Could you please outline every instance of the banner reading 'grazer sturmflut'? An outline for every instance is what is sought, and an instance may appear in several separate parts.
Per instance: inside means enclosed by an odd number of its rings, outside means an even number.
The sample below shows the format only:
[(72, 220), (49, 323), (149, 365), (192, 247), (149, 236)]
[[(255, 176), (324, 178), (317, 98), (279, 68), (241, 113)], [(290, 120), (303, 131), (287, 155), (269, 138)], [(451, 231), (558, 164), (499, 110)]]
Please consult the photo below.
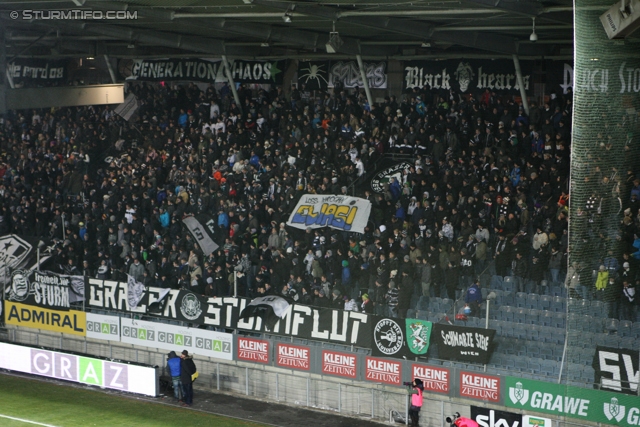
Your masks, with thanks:
[(289, 218), (287, 225), (300, 229), (328, 227), (344, 231), (363, 233), (368, 221), (371, 209), (371, 204), (368, 200), (351, 196), (329, 195), (306, 194), (301, 197)]

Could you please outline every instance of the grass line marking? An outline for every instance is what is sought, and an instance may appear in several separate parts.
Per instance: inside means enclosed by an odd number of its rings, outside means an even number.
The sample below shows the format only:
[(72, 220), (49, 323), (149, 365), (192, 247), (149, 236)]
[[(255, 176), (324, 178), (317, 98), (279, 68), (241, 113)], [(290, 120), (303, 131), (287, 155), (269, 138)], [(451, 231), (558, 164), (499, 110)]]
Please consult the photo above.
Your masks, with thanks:
[(57, 427), (52, 425), (38, 422), (24, 419), (0, 414), (0, 417), (3, 418), (10, 419), (16, 421), (32, 424), (41, 426), (46, 427)]

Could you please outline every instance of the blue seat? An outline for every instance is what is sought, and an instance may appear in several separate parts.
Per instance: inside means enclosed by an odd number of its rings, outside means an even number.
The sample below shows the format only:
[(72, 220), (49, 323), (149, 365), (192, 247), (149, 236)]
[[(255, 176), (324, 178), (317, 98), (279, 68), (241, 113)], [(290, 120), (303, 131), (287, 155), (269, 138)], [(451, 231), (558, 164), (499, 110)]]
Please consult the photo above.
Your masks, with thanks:
[(562, 312), (562, 313), (566, 312), (566, 305), (565, 300), (563, 297), (559, 296), (554, 296), (552, 301), (551, 304), (551, 310), (555, 312)]
[(534, 374), (539, 374), (541, 371), (541, 366), (540, 359), (536, 358), (530, 358), (528, 362), (528, 370), (532, 372)]
[(552, 297), (548, 295), (541, 295), (538, 302), (539, 308), (540, 309), (545, 310), (549, 310), (551, 306), (551, 304), (553, 297)]
[(406, 314), (407, 318), (409, 318), (413, 319), (417, 318), (416, 315), (416, 310), (412, 309), (408, 309)]
[(551, 286), (550, 291), (551, 296), (555, 296), (553, 297), (560, 296), (564, 296), (563, 288), (559, 286)]
[(515, 369), (526, 372), (528, 371), (528, 365), (527, 358), (525, 357), (518, 357), (515, 361)]
[(539, 309), (539, 295), (534, 293), (531, 293), (526, 295), (526, 307), (532, 309)]
[(551, 360), (554, 358), (553, 351), (553, 347), (546, 345), (540, 347), (540, 356), (546, 360)]
[(514, 314), (514, 322), (520, 324), (525, 324), (526, 322), (526, 315), (529, 314), (529, 310), (525, 308), (517, 308)]
[(520, 308), (526, 308), (526, 298), (527, 294), (523, 292), (518, 292), (515, 294), (516, 298), (516, 306)]
[(591, 304), (591, 314), (596, 317), (605, 318), (607, 317), (607, 313), (606, 306), (603, 301), (592, 301)]
[(526, 318), (525, 322), (530, 325), (539, 325), (540, 323), (539, 314), (538, 310), (534, 309), (530, 309), (529, 313), (526, 314)]
[(542, 311), (541, 315), (540, 316), (540, 322), (543, 326), (547, 326), (549, 327), (554, 326), (553, 318), (554, 314), (553, 312), (547, 311)]
[(492, 289), (502, 289), (502, 285), (503, 279), (501, 276), (495, 275), (493, 276), (492, 276), (490, 280), (489, 287)]
[(632, 335), (632, 331), (633, 321), (624, 320), (619, 322), (617, 333), (619, 336), (626, 337), (631, 337)]
[(546, 360), (541, 363), (541, 373), (544, 375), (549, 376), (553, 376), (557, 374), (555, 366), (557, 364), (553, 361), (549, 360)]
[(617, 332), (619, 323), (618, 319), (608, 318), (610, 319), (606, 319), (604, 325), (605, 329), (611, 333)]

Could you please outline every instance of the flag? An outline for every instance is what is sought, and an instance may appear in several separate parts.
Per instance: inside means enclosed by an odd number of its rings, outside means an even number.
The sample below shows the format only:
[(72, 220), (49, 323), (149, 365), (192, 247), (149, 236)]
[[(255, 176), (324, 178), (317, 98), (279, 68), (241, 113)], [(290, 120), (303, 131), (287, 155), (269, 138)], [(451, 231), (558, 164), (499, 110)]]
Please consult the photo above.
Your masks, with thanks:
[(217, 223), (212, 217), (206, 214), (198, 214), (200, 215), (187, 217), (182, 220), (183, 223), (195, 239), (206, 257), (217, 250), (219, 246), (215, 241), (217, 237)]
[(154, 302), (148, 305), (147, 312), (149, 314), (162, 314), (164, 310), (164, 306), (166, 302), (165, 298), (169, 294), (170, 290), (168, 287), (159, 291), (157, 301)]
[(252, 317), (259, 317), (262, 319), (269, 329), (272, 329), (279, 320), (283, 318), (290, 306), (289, 301), (283, 297), (279, 296), (266, 296), (253, 299), (244, 309), (240, 315), (240, 319), (248, 319)]
[(134, 94), (129, 94), (123, 103), (118, 105), (113, 111), (127, 121), (129, 121), (138, 108), (138, 103), (136, 98)]
[(142, 299), (144, 295), (145, 289), (144, 285), (140, 282), (136, 281), (134, 277), (127, 275), (128, 281), (127, 279), (128, 289), (127, 298), (129, 305), (129, 309), (135, 309), (138, 305)]

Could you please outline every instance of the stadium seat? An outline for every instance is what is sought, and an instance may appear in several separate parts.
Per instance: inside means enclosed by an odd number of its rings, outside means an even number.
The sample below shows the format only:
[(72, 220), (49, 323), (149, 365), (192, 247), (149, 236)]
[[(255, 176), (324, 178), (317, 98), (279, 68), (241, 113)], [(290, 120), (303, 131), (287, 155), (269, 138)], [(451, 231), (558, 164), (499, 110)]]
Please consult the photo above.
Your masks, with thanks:
[(489, 287), (492, 289), (502, 289), (503, 278), (501, 276), (495, 275), (493, 276), (492, 276), (490, 280)]
[(549, 310), (551, 306), (551, 304), (553, 297), (552, 297), (548, 295), (541, 295), (538, 302), (539, 306), (539, 309), (544, 310)]
[(531, 309), (535, 309), (538, 310), (539, 308), (539, 300), (540, 296), (539, 295), (534, 293), (531, 293), (526, 295), (526, 307)]
[(540, 322), (543, 326), (547, 326), (549, 327), (554, 326), (553, 318), (554, 314), (553, 312), (547, 311), (542, 311), (542, 313), (540, 316)]
[(519, 324), (523, 324), (526, 323), (526, 316), (529, 312), (529, 310), (525, 308), (517, 308), (514, 313), (514, 322)]
[(636, 338), (640, 338), (640, 322), (634, 322), (632, 328), (631, 327), (631, 332), (632, 336)]
[(420, 296), (416, 309), (421, 310), (428, 310), (429, 308), (429, 298), (425, 296)]
[(540, 359), (536, 358), (530, 358), (528, 362), (528, 370), (532, 372), (534, 374), (540, 374), (541, 370), (541, 366)]
[(417, 318), (416, 315), (416, 310), (412, 309), (408, 309), (406, 314), (407, 318), (411, 318), (413, 319)]
[(525, 323), (529, 325), (539, 325), (540, 323), (540, 319), (538, 310), (534, 309), (528, 309), (529, 311), (526, 315)]
[(554, 296), (554, 297), (551, 303), (551, 310), (555, 312), (562, 312), (562, 313), (566, 312), (565, 300), (563, 297), (559, 296)]
[(605, 318), (607, 317), (606, 312), (606, 307), (603, 301), (592, 301), (591, 304), (591, 313), (592, 315), (598, 317)]
[(502, 284), (502, 289), (507, 292), (514, 293), (517, 291), (515, 277), (511, 276), (506, 276)]
[(558, 286), (551, 286), (550, 289), (550, 295), (556, 297), (560, 296), (564, 296), (563, 288)]
[(628, 337), (632, 336), (631, 329), (633, 325), (633, 322), (628, 320), (623, 320), (619, 322), (617, 333), (620, 336), (624, 337)]
[(612, 333), (617, 332), (619, 323), (618, 319), (614, 319), (610, 318), (605, 320), (605, 329), (610, 333)]
[(525, 357), (518, 357), (515, 361), (515, 369), (520, 371), (523, 372), (527, 372), (528, 370), (528, 365), (527, 358)]
[(518, 292), (515, 294), (516, 298), (516, 307), (521, 308), (526, 308), (526, 300), (527, 294), (523, 292)]

